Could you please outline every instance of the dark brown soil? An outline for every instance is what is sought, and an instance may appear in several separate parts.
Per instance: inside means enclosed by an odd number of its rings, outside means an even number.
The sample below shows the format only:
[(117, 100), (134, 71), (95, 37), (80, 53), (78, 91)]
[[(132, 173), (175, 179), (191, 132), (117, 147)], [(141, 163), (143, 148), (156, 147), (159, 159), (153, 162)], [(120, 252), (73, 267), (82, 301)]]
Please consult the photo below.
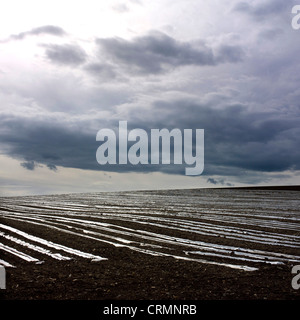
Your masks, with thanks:
[[(153, 256), (95, 241), (74, 235), (57, 231), (40, 225), (28, 224), (3, 218), (1, 222), (42, 238), (107, 258), (106, 260), (96, 262), (77, 257), (69, 261), (56, 261), (51, 258), (40, 257), (45, 262), (41, 264), (22, 262), (16, 258), (16, 268), (6, 268), (7, 278), (7, 289), (0, 291), (0, 300), (95, 300), (99, 301), (144, 300), (190, 301), (221, 300), (300, 300), (300, 290), (293, 289), (291, 283), (293, 277), (291, 264), (277, 265), (268, 265), (262, 263), (257, 271), (243, 271), (222, 266), (181, 260), (170, 257)], [(220, 244), (225, 240), (227, 245), (235, 245), (234, 240), (219, 238)], [(288, 248), (284, 248), (284, 253), (297, 253)], [(4, 252), (2, 259), (7, 260)], [(156, 231), (147, 226), (149, 231)], [(10, 256), (10, 262), (15, 263)], [(250, 246), (256, 246), (250, 242)], [(218, 262), (223, 262), (221, 258)]]
[[(108, 247), (102, 249), (103, 255), (109, 260), (94, 262), (80, 258), (69, 261), (54, 261), (50, 259), (42, 264), (24, 263), (16, 268), (7, 268), (7, 289), (0, 292), (1, 298), (9, 300), (14, 299), (50, 299), (59, 300), (63, 299), (100, 300), (114, 299), (119, 300), (169, 300), (238, 299), (266, 299), (271, 300), (278, 299), (283, 300), (300, 299), (300, 291), (292, 289), (291, 282), (292, 278), (291, 265), (275, 266), (261, 266), (259, 270), (248, 272), (225, 267), (180, 260), (170, 257), (156, 257), (143, 254), (124, 248)], [(88, 252), (98, 249), (94, 246)], [(87, 241), (84, 247), (89, 246)]]

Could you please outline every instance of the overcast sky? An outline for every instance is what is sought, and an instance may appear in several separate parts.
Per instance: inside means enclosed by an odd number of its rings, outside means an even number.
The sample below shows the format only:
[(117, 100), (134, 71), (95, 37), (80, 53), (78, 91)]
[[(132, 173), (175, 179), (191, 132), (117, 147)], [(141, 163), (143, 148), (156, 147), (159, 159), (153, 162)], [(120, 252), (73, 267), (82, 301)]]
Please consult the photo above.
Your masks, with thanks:
[[(287, 0), (255, 0), (251, 1), (229, 0), (151, 0), (106, 1), (92, 0), (63, 1), (12, 0), (2, 3), (0, 18), (0, 195), (18, 195), (73, 192), (227, 186), (300, 184), (300, 31), (291, 28), (292, 8), (298, 2)], [(100, 166), (95, 159), (99, 142), (95, 141), (98, 130), (104, 128), (116, 129), (120, 120), (127, 120), (129, 129), (140, 128), (148, 131), (153, 128), (205, 129), (205, 161), (203, 175), (190, 177), (184, 175), (184, 165), (130, 166)]]

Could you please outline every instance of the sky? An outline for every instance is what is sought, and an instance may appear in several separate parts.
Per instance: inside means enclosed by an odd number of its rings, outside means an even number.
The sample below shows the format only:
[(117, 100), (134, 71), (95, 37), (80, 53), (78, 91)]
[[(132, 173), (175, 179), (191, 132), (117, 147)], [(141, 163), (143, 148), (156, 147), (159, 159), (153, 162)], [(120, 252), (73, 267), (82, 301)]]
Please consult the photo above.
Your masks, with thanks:
[[(292, 9), (297, 0), (254, 0), (250, 1), (232, 0), (149, 0), (107, 1), (102, 0), (24, 1), (9, 0), (2, 4), (0, 16), (0, 196), (129, 190), (270, 185), (300, 185), (300, 31), (292, 28)], [(205, 129), (204, 172), (197, 176), (185, 176), (184, 165), (99, 165), (96, 160), (96, 151), (100, 144), (96, 139), (97, 132), (105, 127), (117, 131), (119, 121), (127, 121), (129, 130), (140, 128), (149, 133), (153, 129)]]

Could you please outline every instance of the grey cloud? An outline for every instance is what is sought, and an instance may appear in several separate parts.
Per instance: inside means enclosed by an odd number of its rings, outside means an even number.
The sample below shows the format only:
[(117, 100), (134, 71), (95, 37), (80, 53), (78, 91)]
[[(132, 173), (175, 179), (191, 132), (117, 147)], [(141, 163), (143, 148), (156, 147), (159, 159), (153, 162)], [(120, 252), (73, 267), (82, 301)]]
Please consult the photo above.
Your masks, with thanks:
[[(114, 106), (126, 103), (131, 97), (134, 88), (129, 88), (116, 82), (112, 85), (110, 82), (107, 86), (107, 80), (105, 73), (110, 71), (101, 72), (93, 70), (95, 79), (101, 85), (87, 85), (83, 83), (82, 78), (75, 75), (71, 72), (60, 74), (44, 74), (40, 73), (39, 81), (35, 82), (35, 84), (31, 86), (32, 77), (27, 81), (15, 83), (7, 83), (0, 76), (0, 100), (2, 100), (2, 105), (9, 103), (16, 106), (18, 113), (22, 113), (22, 109), (21, 105), (28, 105), (28, 101), (34, 101), (48, 116), (57, 115), (57, 112), (61, 112), (67, 120), (75, 114), (79, 115), (93, 112), (94, 116), (96, 112), (105, 112), (106, 116), (110, 113)], [(14, 109), (8, 107), (7, 112)], [(72, 71), (74, 68), (70, 68), (66, 71)], [(85, 68), (85, 64), (80, 68)], [(118, 81), (118, 74), (116, 79)]]
[(283, 34), (283, 30), (279, 28), (275, 28), (271, 29), (266, 29), (259, 32), (258, 36), (259, 40), (266, 41), (266, 40), (271, 41), (272, 41), (276, 40), (279, 36)]
[(87, 58), (87, 54), (86, 53), (80, 46), (72, 44), (56, 45), (58, 44), (49, 44), (45, 45), (41, 45), (46, 48), (46, 55), (49, 60), (54, 63), (64, 65), (79, 65), (85, 62)]
[(28, 161), (26, 162), (22, 162), (20, 165), (26, 169), (29, 170), (33, 171), (37, 166), (38, 168), (38, 164), (36, 162), (32, 161)]
[(240, 2), (239, 2), (234, 6), (233, 10), (236, 11), (248, 13), (250, 12), (252, 7), (248, 2), (242, 1)]
[(207, 181), (208, 183), (215, 184), (215, 185), (218, 184), (217, 180), (216, 180), (213, 178), (208, 178)]
[(216, 51), (215, 58), (216, 62), (221, 63), (225, 62), (229, 62), (234, 63), (242, 61), (244, 57), (245, 53), (243, 49), (241, 47), (232, 45), (223, 44), (219, 46)]
[[(296, 70), (299, 65), (299, 50), (298, 33), (290, 27), (292, 0), (263, 0), (243, 1), (238, 0), (230, 3), (238, 3), (230, 14), (231, 21), (221, 20), (208, 32), (202, 32), (208, 36), (201, 41), (187, 41), (196, 34), (191, 28), (204, 25), (196, 21), (185, 27), (177, 26), (181, 39), (160, 32), (152, 32), (129, 40), (120, 38), (97, 39), (95, 43), (96, 52), (90, 56), (80, 46), (70, 42), (59, 45), (44, 41), (45, 57), (54, 64), (81, 68), (93, 80), (80, 77), (69, 67), (66, 72), (55, 74), (48, 68), (41, 70), (24, 68), (14, 72), (1, 68), (5, 73), (1, 83), (2, 110), (0, 114), (0, 140), (1, 152), (18, 160), (24, 169), (34, 170), (40, 165), (54, 171), (61, 167), (122, 172), (129, 171), (149, 172), (156, 171), (173, 174), (184, 174), (184, 166), (163, 165), (151, 166), (100, 166), (96, 161), (96, 151), (99, 144), (95, 141), (96, 131), (102, 128), (116, 128), (119, 120), (128, 120), (129, 129), (143, 128), (149, 133), (152, 128), (192, 128), (203, 128), (205, 132), (205, 159), (204, 174), (211, 185), (228, 183), (225, 177), (231, 182), (258, 183), (292, 170), (300, 170), (299, 75)], [(61, 37), (67, 35), (62, 28), (54, 26), (43, 26), (9, 36), (8, 41), (19, 41), (32, 37), (43, 40), (43, 35)], [(126, 12), (137, 0), (132, 0), (115, 9)], [(173, 19), (167, 19), (164, 23), (176, 26)], [(176, 70), (176, 77), (167, 73)], [(148, 77), (148, 75), (163, 75), (163, 77)]]
[(19, 159), (26, 159), (27, 161), (21, 164), (25, 169), (33, 170), (40, 164), (46, 165), (49, 169), (54, 170), (58, 166), (86, 169), (100, 169), (96, 167), (95, 151), (97, 146), (95, 140), (95, 132), (90, 133), (84, 133), (85, 123), (78, 122), (74, 127), (70, 127), (67, 119), (61, 122), (52, 120), (47, 118), (38, 120), (25, 118), (19, 116), (15, 117), (9, 116), (2, 116), (1, 121), (4, 130), (1, 131), (1, 146), (5, 145), (8, 146), (8, 154), (14, 158)]
[[(205, 130), (205, 162), (204, 175), (218, 175), (243, 176), (243, 172), (281, 172), (287, 170), (300, 170), (300, 147), (299, 143), (300, 125), (299, 117), (285, 115), (279, 111), (271, 114), (266, 112), (254, 112), (242, 105), (228, 106), (221, 110), (214, 110), (195, 101), (187, 100), (179, 100), (177, 101), (157, 101), (153, 103), (151, 108), (141, 108), (139, 112), (133, 109), (128, 116), (128, 130), (136, 128), (144, 128), (150, 135), (150, 130), (154, 128), (166, 128), (170, 130), (174, 128), (184, 129), (188, 128), (193, 129), (200, 128)], [(95, 155), (99, 144), (95, 139), (96, 130), (88, 130), (95, 119), (88, 121), (79, 120), (72, 126), (62, 119), (60, 123), (46, 119), (37, 121), (20, 117), (11, 117), (1, 118), (2, 128), (0, 135), (1, 146), (10, 146), (6, 149), (9, 156), (19, 159), (31, 159), (23, 166), (29, 169), (35, 167), (35, 163), (45, 164), (51, 169), (57, 166), (96, 170), (104, 170), (120, 172), (131, 171), (144, 172), (159, 171), (172, 174), (183, 174), (185, 165), (143, 165), (131, 166), (113, 165), (100, 166), (96, 161)], [(98, 130), (102, 128), (117, 128), (119, 123), (115, 120), (105, 120), (98, 119)], [(221, 180), (217, 181), (222, 184)]]
[(153, 74), (162, 73), (176, 67), (191, 65), (204, 66), (211, 66), (226, 62), (237, 62), (242, 60), (243, 54), (243, 50), (238, 46), (223, 45), (216, 49), (217, 53), (215, 54), (212, 49), (204, 44), (197, 44), (179, 41), (161, 32), (153, 32), (147, 35), (135, 38), (131, 42), (120, 38), (115, 38), (97, 39), (96, 42), (100, 49), (100, 56), (106, 55), (108, 59), (134, 73), (145, 74)]
[(229, 186), (233, 186), (233, 184), (226, 182), (225, 183), (225, 179), (220, 179), (208, 178), (207, 181), (207, 183), (210, 183), (216, 185)]
[(297, 136), (300, 132), (300, 119), (293, 114), (286, 116), (285, 111), (269, 112), (258, 112), (250, 111), (247, 107), (240, 105), (234, 105), (225, 107), (221, 110), (214, 110), (204, 105), (198, 104), (192, 101), (186, 101), (185, 100), (169, 102), (159, 101), (154, 104), (151, 109), (151, 114), (144, 111), (140, 113), (135, 109), (135, 124), (144, 127), (153, 128), (157, 127), (162, 128), (166, 127), (170, 129), (176, 127), (183, 128), (201, 128), (205, 129), (205, 174), (214, 174), (214, 170), (221, 166), (228, 168), (239, 168), (236, 172), (242, 170), (251, 170), (271, 172), (300, 168), (300, 145)]
[(7, 39), (1, 42), (5, 42), (13, 40), (22, 40), (28, 36), (33, 36), (37, 35), (46, 34), (60, 37), (66, 35), (66, 33), (61, 27), (50, 25), (45, 25), (47, 26), (43, 26), (31, 29), (31, 30), (12, 35)]
[(263, 0), (265, 1), (260, 1), (255, 4), (254, 4), (244, 1), (239, 2), (235, 5), (233, 10), (236, 11), (244, 13), (249, 15), (256, 19), (261, 19), (266, 16), (282, 14), (283, 12), (287, 12), (290, 13), (293, 4), (293, 0), (283, 0), (285, 1), (279, 0)]
[(47, 164), (47, 166), (50, 170), (55, 171), (57, 171), (57, 167), (53, 164)]
[(84, 67), (85, 70), (92, 75), (100, 79), (108, 79), (112, 80), (118, 77), (117, 72), (115, 71), (113, 66), (109, 64), (99, 63), (90, 63)]

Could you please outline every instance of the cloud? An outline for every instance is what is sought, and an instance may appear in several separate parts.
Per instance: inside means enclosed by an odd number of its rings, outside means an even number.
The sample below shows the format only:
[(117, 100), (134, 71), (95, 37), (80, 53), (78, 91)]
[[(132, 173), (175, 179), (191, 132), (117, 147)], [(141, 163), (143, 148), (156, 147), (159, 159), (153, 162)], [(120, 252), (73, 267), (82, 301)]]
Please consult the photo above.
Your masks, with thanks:
[(129, 10), (128, 6), (124, 3), (118, 3), (120, 4), (116, 4), (112, 6), (112, 8), (115, 12), (122, 13), (128, 12)]
[(44, 45), (41, 45), (46, 48), (46, 55), (48, 59), (52, 62), (56, 64), (73, 66), (74, 65), (79, 65), (85, 62), (87, 58), (87, 54), (86, 53), (80, 46), (73, 44), (66, 44), (62, 45), (52, 44), (48, 44)]
[[(10, 36), (9, 41), (23, 40), (27, 37), (50, 35), (60, 37), (39, 45), (39, 49), (43, 48), (46, 61), (40, 62), (34, 46), (25, 47), (33, 53), (19, 56), (15, 51), (10, 59), (5, 51), (1, 55), (7, 66), (1, 66), (0, 93), (3, 108), (0, 112), (0, 151), (21, 163), (23, 168), (33, 171), (39, 165), (55, 172), (61, 167), (121, 172), (133, 171), (146, 173), (156, 171), (171, 174), (184, 174), (185, 165), (127, 166), (100, 166), (96, 160), (96, 151), (100, 143), (95, 140), (97, 131), (102, 128), (117, 128), (119, 120), (127, 120), (129, 129), (142, 128), (149, 133), (152, 128), (205, 129), (205, 149), (204, 180), (213, 185), (225, 185), (230, 182), (258, 183), (276, 176), (285, 178), (283, 174), (300, 168), (299, 74), (295, 71), (300, 64), (298, 34), (291, 27), (290, 1), (233, 1), (236, 5), (232, 11), (226, 10), (227, 4), (202, 6), (201, 19), (197, 7), (189, 6), (178, 23), (174, 23), (185, 4), (176, 2), (168, 9), (160, 2), (156, 8), (168, 10), (161, 20), (155, 17), (156, 9), (148, 16), (150, 24), (140, 25), (139, 14), (145, 10), (147, 5), (134, 11), (133, 3), (120, 0), (116, 10), (125, 12), (129, 7), (136, 22), (125, 27), (123, 34), (127, 34), (127, 38), (113, 37), (119, 31), (107, 30), (92, 43), (87, 41), (74, 42), (68, 37), (61, 39), (66, 34), (63, 29), (53, 26), (44, 26)], [(173, 28), (169, 34), (158, 31), (142, 32), (149, 26), (162, 30), (167, 24)], [(85, 29), (83, 33), (93, 37), (97, 31)], [(224, 12), (224, 19), (218, 19), (218, 12)], [(77, 32), (81, 33), (77, 25), (73, 30)], [(17, 46), (6, 46), (11, 51)], [(17, 47), (28, 44), (20, 42)], [(59, 170), (58, 176), (65, 170)]]
[(218, 184), (218, 181), (213, 178), (208, 178), (207, 181), (208, 183), (215, 184), (215, 185)]
[(265, 0), (263, 1), (259, 1), (252, 3), (254, 4), (244, 1), (238, 2), (234, 7), (233, 11), (241, 12), (247, 14), (252, 17), (256, 19), (262, 19), (266, 17), (274, 15), (278, 15), (288, 11), (289, 14), (293, 4), (293, 0), (284, 0), (286, 1), (278, 0)]
[(242, 60), (243, 56), (243, 51), (241, 47), (234, 45), (223, 45), (217, 48), (215, 54), (213, 49), (203, 43), (192, 43), (179, 41), (163, 33), (155, 31), (143, 36), (137, 37), (130, 41), (120, 38), (113, 38), (97, 39), (96, 42), (100, 50), (100, 57), (104, 54), (111, 62), (123, 67), (132, 73), (143, 74), (154, 74), (163, 73), (177, 67), (190, 65), (201, 66), (211, 66), (227, 62), (238, 62)]
[(223, 44), (216, 48), (215, 59), (216, 63), (223, 63), (228, 62), (232, 63), (241, 62), (243, 59), (245, 54), (244, 50), (240, 47), (235, 45)]
[(134, 4), (143, 5), (143, 2), (140, 0), (129, 0), (130, 2)]
[(29, 170), (34, 171), (32, 170), (36, 170), (34, 169), (39, 166), (38, 164), (33, 161), (29, 161), (25, 162), (22, 162), (20, 165), (26, 169)]
[(21, 165), (30, 170), (35, 170), (37, 163), (45, 165), (50, 169), (55, 169), (55, 166), (62, 166), (66, 167), (88, 169), (86, 168), (97, 169), (95, 154), (97, 146), (95, 139), (95, 133), (84, 133), (86, 123), (78, 121), (73, 127), (69, 122), (67, 118), (63, 118), (60, 122), (58, 119), (44, 117), (44, 119), (33, 119), (20, 116), (1, 117), (1, 122), (3, 125), (1, 133), (1, 146), (6, 141), (9, 147), (7, 153), (15, 159), (30, 159)]
[(102, 79), (109, 80), (107, 79), (112, 80), (118, 77), (118, 75), (115, 69), (111, 64), (106, 63), (100, 63), (94, 62), (96, 63), (90, 63), (84, 67), (84, 71), (85, 70), (90, 74), (97, 78)]
[[(128, 109), (128, 130), (136, 128), (142, 128), (147, 131), (150, 137), (150, 130), (154, 128), (181, 129), (205, 129), (205, 175), (222, 175), (239, 176), (246, 172), (280, 172), (288, 170), (300, 170), (300, 147), (298, 138), (300, 133), (300, 117), (288, 116), (283, 112), (255, 112), (244, 106), (240, 105), (228, 106), (221, 110), (212, 108), (190, 99), (169, 101), (153, 101), (150, 107)], [(118, 129), (118, 122), (115, 117), (111, 119), (97, 119), (91, 114), (89, 118), (71, 117), (63, 117), (59, 120), (54, 120), (46, 116), (37, 120), (20, 116), (2, 116), (0, 120), (2, 124), (0, 134), (2, 148), (7, 150), (6, 154), (17, 159), (30, 159), (23, 166), (30, 170), (34, 169), (36, 163), (47, 165), (49, 169), (55, 170), (55, 166), (96, 170), (103, 170), (119, 172), (149, 172), (158, 171), (171, 174), (182, 174), (186, 165), (129, 165), (113, 165), (100, 166), (96, 161), (96, 150), (100, 144), (95, 139), (97, 131), (102, 128)]]
[(52, 25), (47, 25), (35, 28), (34, 28), (28, 31), (22, 32), (18, 34), (14, 34), (12, 35), (7, 39), (2, 41), (2, 42), (6, 42), (16, 40), (22, 40), (29, 36), (36, 36), (44, 34), (45, 35), (50, 35), (54, 36), (61, 37), (66, 35), (66, 32), (60, 27)]
[(258, 40), (265, 41), (273, 41), (275, 40), (282, 35), (283, 35), (283, 30), (279, 28), (274, 28), (270, 29), (266, 29), (259, 32), (258, 36)]
[(57, 167), (53, 164), (47, 164), (47, 166), (50, 170), (55, 171), (57, 171)]
[(123, 2), (117, 3), (111, 6), (113, 7), (111, 7), (115, 12), (120, 13), (125, 13), (130, 11), (130, 9), (128, 5), (128, 2), (130, 2), (132, 6), (133, 5), (142, 5), (142, 2), (139, 0), (129, 0), (127, 3)]
[(220, 179), (208, 178), (207, 181), (207, 183), (210, 183), (216, 185), (221, 184), (219, 185), (226, 186), (233, 186), (233, 184), (229, 183), (227, 183), (226, 184), (225, 179)]

